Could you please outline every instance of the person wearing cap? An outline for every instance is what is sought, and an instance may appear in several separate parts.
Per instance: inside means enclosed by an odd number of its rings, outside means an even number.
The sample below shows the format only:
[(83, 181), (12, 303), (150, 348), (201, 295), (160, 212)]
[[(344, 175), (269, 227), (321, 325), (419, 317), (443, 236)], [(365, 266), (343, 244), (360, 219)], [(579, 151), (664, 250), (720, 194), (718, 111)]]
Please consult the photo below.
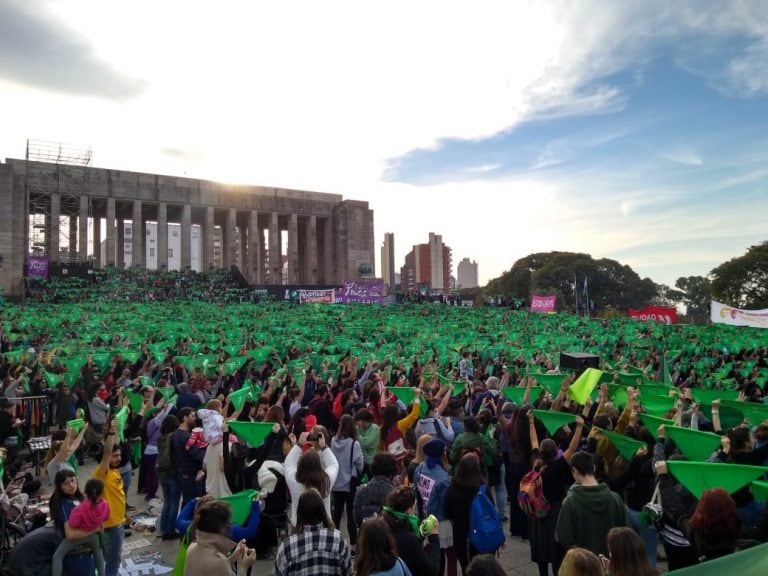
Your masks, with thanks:
[(425, 460), (416, 469), (414, 473), (414, 484), (419, 493), (426, 515), (434, 515), (439, 522), (438, 531), (441, 553), (444, 559), (442, 563), (446, 565), (455, 565), (456, 559), (453, 550), (452, 523), (445, 518), (444, 509), (445, 493), (450, 485), (451, 479), (448, 470), (449, 466), (447, 454), (447, 444), (440, 439), (434, 439), (423, 446)]

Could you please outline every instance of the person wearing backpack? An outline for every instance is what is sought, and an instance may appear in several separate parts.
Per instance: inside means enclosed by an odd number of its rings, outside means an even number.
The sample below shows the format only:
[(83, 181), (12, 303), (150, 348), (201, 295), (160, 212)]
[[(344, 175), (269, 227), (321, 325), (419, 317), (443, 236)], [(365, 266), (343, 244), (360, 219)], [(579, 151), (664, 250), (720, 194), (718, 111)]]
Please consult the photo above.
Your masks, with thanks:
[(164, 540), (172, 540), (181, 537), (175, 530), (175, 522), (178, 515), (181, 490), (178, 472), (178, 465), (172, 445), (172, 438), (179, 425), (178, 419), (173, 415), (167, 415), (160, 426), (160, 435), (158, 441), (157, 470), (160, 484), (163, 495), (163, 504), (160, 519), (160, 529), (158, 535)]
[[(461, 457), (454, 471), (453, 479), (445, 494), (444, 504), (443, 508), (445, 519), (451, 522), (452, 526), (453, 545), (456, 557), (461, 567), (462, 574), (466, 573), (469, 562), (479, 551), (470, 543), (470, 519), (473, 500), (482, 486), (486, 485), (486, 479), (478, 455), (474, 453), (469, 453)], [(456, 574), (455, 564), (447, 566), (449, 576)]]
[[(527, 414), (533, 461), (532, 471), (523, 478), (527, 482), (534, 482), (530, 476), (534, 472), (539, 475), (543, 496), (550, 509), (548, 513), (543, 514), (542, 503), (535, 506), (542, 511), (539, 517), (532, 518), (530, 534), (531, 560), (537, 564), (540, 576), (548, 576), (548, 565), (552, 564), (552, 572), (557, 575), (564, 551), (556, 544), (555, 533), (562, 503), (573, 481), (570, 469), (570, 461), (580, 445), (584, 423), (582, 417), (577, 417), (574, 431), (567, 449), (559, 459), (558, 450), (554, 441), (548, 438), (539, 443), (537, 429), (533, 412), (529, 410)], [(521, 502), (521, 509), (525, 507)]]

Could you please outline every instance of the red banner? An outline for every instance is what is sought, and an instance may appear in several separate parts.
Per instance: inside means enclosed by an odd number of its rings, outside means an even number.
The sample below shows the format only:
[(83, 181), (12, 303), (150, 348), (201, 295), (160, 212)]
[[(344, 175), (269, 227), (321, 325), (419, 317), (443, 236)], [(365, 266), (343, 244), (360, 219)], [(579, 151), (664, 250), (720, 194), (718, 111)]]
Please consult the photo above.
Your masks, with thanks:
[(556, 296), (546, 296), (532, 295), (531, 302), (530, 311), (535, 312), (554, 312), (555, 308)]
[(676, 324), (677, 318), (677, 312), (676, 308), (672, 307), (647, 306), (647, 307), (639, 310), (629, 309), (628, 316), (643, 321), (655, 321), (667, 324)]

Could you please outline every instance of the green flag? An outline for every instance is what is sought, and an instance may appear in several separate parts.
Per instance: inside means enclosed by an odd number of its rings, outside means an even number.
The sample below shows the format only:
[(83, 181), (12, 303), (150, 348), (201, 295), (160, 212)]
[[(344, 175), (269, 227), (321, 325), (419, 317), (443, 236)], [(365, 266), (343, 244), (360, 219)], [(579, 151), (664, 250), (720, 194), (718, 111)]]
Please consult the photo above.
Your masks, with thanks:
[(163, 387), (159, 387), (154, 390), (160, 393), (167, 403), (170, 399), (176, 392), (173, 386), (167, 386)]
[(131, 390), (126, 390), (126, 395), (129, 401), (130, 406), (132, 411), (136, 412), (140, 411), (143, 404), (143, 395), (142, 395)]
[[(523, 398), (525, 393), (526, 387), (504, 387), (501, 391), (507, 400), (514, 402), (519, 405), (522, 404)], [(532, 402), (537, 399), (544, 387), (536, 386), (531, 388), (531, 391), (529, 397), (529, 402)]]
[(556, 396), (566, 376), (559, 374), (533, 374), (534, 377), (539, 385), (547, 389), (552, 394)]
[(640, 400), (641, 405), (645, 411), (654, 416), (660, 417), (669, 412), (674, 406), (676, 400), (673, 397), (649, 395), (651, 396), (641, 395)]
[(128, 408), (124, 406), (119, 409), (115, 415), (115, 420), (117, 424), (117, 437), (121, 443), (125, 441), (125, 427), (127, 423), (128, 413)]
[(232, 522), (240, 526), (245, 525), (251, 512), (252, 506), (252, 502), (258, 495), (258, 490), (251, 489), (227, 496), (222, 496), (217, 499), (229, 503), (232, 511)]
[(45, 370), (43, 370), (45, 379), (47, 384), (49, 388), (55, 388), (59, 383), (61, 379), (61, 375), (56, 373), (52, 373)]
[(575, 422), (576, 418), (575, 414), (554, 411), (540, 410), (532, 410), (534, 416), (542, 422), (550, 435), (554, 435), (556, 431), (564, 426), (569, 425)]
[(708, 462), (668, 461), (667, 465), (669, 472), (696, 497), (700, 498), (705, 489), (721, 488), (731, 494), (763, 475), (766, 471), (765, 467), (733, 464), (725, 464)]
[(406, 405), (413, 403), (414, 397), (414, 387), (387, 387), (387, 389)]
[(734, 574), (741, 576), (763, 576), (768, 573), (768, 543), (767, 543), (715, 559), (670, 572), (666, 576), (720, 576)]
[(78, 433), (81, 431), (84, 425), (84, 421), (81, 417), (77, 419), (71, 420), (66, 423), (67, 428), (71, 428), (73, 429)]
[(749, 422), (752, 426), (756, 426), (768, 419), (768, 405), (760, 403), (748, 402), (741, 402), (733, 400), (722, 400), (721, 405), (739, 410)]
[(713, 452), (717, 450), (721, 440), (720, 436), (716, 434), (708, 432), (704, 432), (676, 426), (666, 426), (666, 437), (674, 441), (681, 452), (690, 459), (696, 461), (706, 461)]
[(236, 411), (240, 411), (248, 397), (249, 393), (251, 392), (251, 388), (248, 386), (243, 386), (239, 389), (229, 393), (229, 398), (231, 403), (234, 407)]
[(646, 427), (654, 439), (658, 441), (658, 434), (657, 430), (660, 425), (665, 425), (665, 427), (674, 426), (674, 420), (659, 417), (648, 414), (642, 414), (639, 416), (641, 421)]
[(248, 443), (251, 447), (256, 448), (260, 447), (271, 431), (274, 423), (230, 421), (228, 425), (231, 431), (242, 440)]
[(580, 405), (584, 405), (592, 392), (598, 383), (603, 373), (600, 369), (588, 368), (570, 385), (569, 393), (574, 400)]
[(611, 442), (619, 452), (627, 461), (631, 461), (635, 454), (640, 448), (647, 447), (646, 443), (638, 440), (635, 440), (624, 435), (601, 429), (598, 428)]
[(768, 501), (768, 481), (756, 480), (752, 482), (750, 489), (755, 499), (760, 502), (764, 502)]

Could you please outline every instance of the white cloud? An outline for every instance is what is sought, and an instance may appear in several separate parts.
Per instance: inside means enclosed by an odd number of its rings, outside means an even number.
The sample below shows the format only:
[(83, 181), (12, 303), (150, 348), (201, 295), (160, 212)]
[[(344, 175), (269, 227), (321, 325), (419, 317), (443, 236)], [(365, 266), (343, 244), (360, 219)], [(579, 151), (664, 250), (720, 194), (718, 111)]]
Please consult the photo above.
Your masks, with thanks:
[[(145, 91), (131, 101), (118, 102), (49, 93), (0, 82), (0, 106), (22, 113), (5, 115), (0, 138), (0, 154), (19, 157), (27, 137), (91, 144), (99, 166), (334, 192), (369, 200), (376, 213), (376, 244), (386, 230), (397, 232), (398, 261), (410, 245), (425, 241), (428, 231), (442, 233), (457, 260), (466, 255), (479, 261), (482, 281), (497, 275), (532, 250), (572, 249), (604, 256), (667, 234), (679, 239), (692, 229), (668, 213), (646, 221), (628, 221), (669, 191), (642, 189), (643, 178), (657, 166), (607, 169), (557, 178), (545, 172), (514, 180), (483, 182), (482, 177), (498, 167), (493, 163), (468, 169), (478, 180), (425, 188), (380, 182), (385, 161), (419, 147), (430, 148), (444, 138), (481, 139), (528, 120), (615, 112), (628, 104), (628, 95), (607, 78), (642, 62), (653, 50), (652, 41), (693, 34), (726, 36), (735, 33), (767, 37), (764, 15), (750, 3), (739, 3), (724, 12), (719, 4), (569, 2), (533, 3), (510, 2), (398, 1), (376, 4), (347, 1), (258, 3), (254, 2), (197, 3), (184, 1), (118, 3), (62, 0), (40, 3), (35, 9), (51, 11), (82, 36), (104, 61), (127, 77), (145, 79)], [(758, 47), (732, 61), (730, 76), (756, 94), (766, 88)], [(537, 168), (568, 161), (577, 142), (564, 139), (538, 151)], [(703, 161), (692, 149), (667, 151), (667, 159), (694, 167)], [(606, 140), (626, 136), (627, 129), (617, 128)], [(580, 143), (586, 147), (605, 143), (600, 137)]]

